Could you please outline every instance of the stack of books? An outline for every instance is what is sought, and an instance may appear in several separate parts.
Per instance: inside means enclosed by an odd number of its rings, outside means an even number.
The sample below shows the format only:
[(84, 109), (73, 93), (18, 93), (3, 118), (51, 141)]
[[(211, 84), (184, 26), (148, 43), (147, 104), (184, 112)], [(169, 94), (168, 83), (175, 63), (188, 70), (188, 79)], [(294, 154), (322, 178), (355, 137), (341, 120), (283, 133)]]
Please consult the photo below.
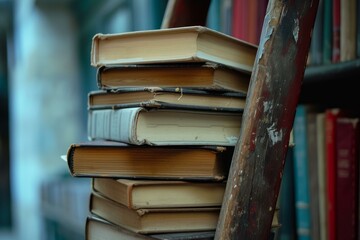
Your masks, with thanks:
[[(68, 166), (73, 177), (92, 177), (92, 192), (90, 198), (89, 216), (86, 226), (86, 239), (133, 239), (213, 239), (225, 189), (227, 176), (234, 148), (240, 133), (242, 114), (257, 48), (253, 45), (204, 27), (195, 26), (178, 28), (143, 31), (118, 34), (98, 34), (94, 36), (92, 44), (91, 63), (97, 70), (98, 90), (89, 93), (88, 112), (88, 142), (72, 144), (69, 148), (67, 155)], [(278, 224), (275, 219), (274, 226)]]

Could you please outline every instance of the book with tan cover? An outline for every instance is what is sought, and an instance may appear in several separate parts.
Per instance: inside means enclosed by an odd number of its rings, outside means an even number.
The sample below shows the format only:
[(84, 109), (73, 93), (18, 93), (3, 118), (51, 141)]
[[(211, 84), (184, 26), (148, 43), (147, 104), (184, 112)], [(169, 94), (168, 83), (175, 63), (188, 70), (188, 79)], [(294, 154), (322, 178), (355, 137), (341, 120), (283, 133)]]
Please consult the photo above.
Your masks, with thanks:
[(178, 181), (164, 181), (124, 179), (100, 178), (92, 178), (92, 190), (97, 193), (132, 209), (151, 208), (162, 208), (185, 207), (219, 207), (221, 206), (226, 184), (223, 182), (200, 182)]
[(93, 37), (91, 55), (91, 65), (95, 67), (116, 65), (123, 64), (135, 64), (193, 62), (210, 62), (217, 63), (237, 69), (248, 73), (252, 71), (253, 66), (257, 50), (256, 46), (217, 31), (201, 26), (184, 27), (139, 31), (115, 34), (97, 34)]

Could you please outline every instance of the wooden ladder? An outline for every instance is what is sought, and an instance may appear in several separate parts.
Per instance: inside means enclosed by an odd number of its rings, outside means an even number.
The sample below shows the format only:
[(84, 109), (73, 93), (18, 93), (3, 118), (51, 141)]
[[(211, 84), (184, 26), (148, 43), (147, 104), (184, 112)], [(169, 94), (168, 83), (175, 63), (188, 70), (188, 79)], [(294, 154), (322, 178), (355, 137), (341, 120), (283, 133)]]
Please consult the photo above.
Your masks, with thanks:
[[(266, 15), (264, 19), (260, 42), (254, 65), (239, 139), (236, 145), (229, 174), (219, 220), (214, 239), (228, 240), (243, 239), (269, 239), (270, 230), (283, 172), (290, 134), (300, 93), (311, 37), (319, 0), (286, 1), (282, 0), (269, 0)], [(210, 0), (193, 1), (189, 0), (169, 0), (163, 21), (162, 28), (196, 25), (205, 25)]]

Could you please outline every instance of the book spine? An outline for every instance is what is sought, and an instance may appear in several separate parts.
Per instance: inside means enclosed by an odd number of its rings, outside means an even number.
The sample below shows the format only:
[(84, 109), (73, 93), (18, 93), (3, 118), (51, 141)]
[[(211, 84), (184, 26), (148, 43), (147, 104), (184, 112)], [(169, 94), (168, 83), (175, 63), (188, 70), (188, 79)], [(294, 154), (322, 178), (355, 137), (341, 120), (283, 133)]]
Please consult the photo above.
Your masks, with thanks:
[(232, 36), (235, 36), (234, 37), (245, 41), (249, 41), (248, 28), (248, 24), (247, 26), (248, 20), (248, 11), (247, 6), (248, 4), (246, 0), (233, 0), (232, 17)]
[(341, 3), (340, 12), (341, 10), (340, 19), (340, 61), (347, 61), (355, 59), (356, 55), (356, 0), (341, 0)]
[(326, 187), (326, 169), (325, 146), (325, 113), (317, 113), (316, 120), (316, 131), (317, 151), (318, 173), (318, 183), (319, 193), (318, 191), (319, 199), (319, 221), (320, 235), (319, 240), (327, 240), (327, 229), (326, 210), (327, 212), (326, 205), (327, 198)]
[(312, 111), (307, 113), (306, 123), (307, 131), (307, 142), (309, 169), (309, 178), (310, 194), (311, 198), (310, 200), (311, 222), (311, 239), (320, 239), (320, 230), (319, 209), (320, 205), (319, 204), (319, 192), (318, 171), (318, 167), (319, 169), (317, 158), (317, 154), (318, 148), (316, 138), (317, 131), (316, 127), (316, 119), (317, 111)]
[(323, 45), (323, 38), (322, 40), (323, 34), (323, 28), (324, 30), (323, 23), (323, 0), (319, 0), (318, 11), (317, 9), (316, 19), (314, 25), (313, 33), (310, 48), (310, 64), (313, 65), (318, 65), (322, 64), (323, 54), (323, 48), (322, 43)]
[(139, 111), (143, 108), (124, 108), (115, 110), (111, 109), (107, 109), (89, 110), (88, 123), (88, 136), (90, 140), (103, 139), (107, 140), (118, 141), (131, 144), (136, 144), (138, 145), (143, 144), (137, 140), (136, 135), (136, 123)]
[(336, 215), (337, 239), (342, 239), (355, 240), (357, 236), (357, 220), (358, 205), (357, 207), (358, 172), (357, 168), (358, 162), (358, 157), (356, 151), (359, 147), (357, 137), (358, 139), (358, 127), (359, 119), (343, 118), (339, 118), (336, 122), (336, 147), (337, 151), (336, 158), (336, 178), (337, 182), (336, 193)]
[(332, 58), (332, 62), (335, 63), (340, 61), (340, 0), (331, 0), (333, 1), (332, 3), (333, 21), (332, 19), (333, 25), (332, 31), (333, 37)]
[(332, 42), (333, 38), (332, 33), (333, 24), (332, 19), (332, 0), (323, 0), (323, 64), (330, 64), (332, 61)]
[(336, 153), (335, 145), (336, 131), (335, 132), (336, 126), (336, 119), (339, 113), (339, 109), (330, 109), (325, 111), (325, 143), (326, 165), (326, 175), (327, 207), (327, 222), (328, 226), (327, 230), (328, 240), (336, 240), (336, 214), (335, 216), (336, 209), (336, 205), (335, 201), (336, 201), (335, 195), (336, 183), (335, 173), (336, 165), (335, 157)]
[(310, 228), (311, 224), (310, 219), (311, 218), (309, 206), (310, 202), (309, 184), (308, 163), (307, 139), (306, 126), (306, 107), (303, 105), (299, 105), (297, 108), (295, 117), (294, 122), (294, 140), (295, 144), (294, 149), (294, 178), (295, 198), (296, 220), (297, 236), (299, 240), (306, 240), (310, 239)]
[(294, 177), (293, 179), (294, 173), (294, 147), (289, 147), (288, 150), (285, 163), (283, 177), (281, 182), (281, 186), (279, 196), (280, 211), (279, 212), (279, 219), (281, 226), (279, 230), (279, 239), (284, 240), (292, 240), (296, 234), (295, 215), (295, 210), (294, 187)]

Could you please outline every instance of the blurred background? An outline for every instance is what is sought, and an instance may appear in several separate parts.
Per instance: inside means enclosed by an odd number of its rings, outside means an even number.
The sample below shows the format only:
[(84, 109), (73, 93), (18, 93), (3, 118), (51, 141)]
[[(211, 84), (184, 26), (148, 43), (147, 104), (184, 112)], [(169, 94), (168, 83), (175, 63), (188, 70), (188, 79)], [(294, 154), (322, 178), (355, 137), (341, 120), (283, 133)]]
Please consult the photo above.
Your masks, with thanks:
[[(90, 66), (90, 52), (92, 36), (97, 33), (115, 33), (160, 28), (167, 2), (166, 0), (50, 0), (0, 0), (0, 122), (0, 240), (45, 239), (84, 239), (84, 225), (88, 210), (88, 200), (90, 189), (90, 179), (73, 178), (69, 175), (67, 164), (60, 156), (65, 155), (70, 144), (87, 140), (86, 134), (87, 122), (87, 95), (89, 91), (96, 90), (96, 69)], [(213, 0), (210, 7), (207, 25), (213, 29), (228, 33), (229, 29), (227, 21), (230, 21), (226, 1)]]

